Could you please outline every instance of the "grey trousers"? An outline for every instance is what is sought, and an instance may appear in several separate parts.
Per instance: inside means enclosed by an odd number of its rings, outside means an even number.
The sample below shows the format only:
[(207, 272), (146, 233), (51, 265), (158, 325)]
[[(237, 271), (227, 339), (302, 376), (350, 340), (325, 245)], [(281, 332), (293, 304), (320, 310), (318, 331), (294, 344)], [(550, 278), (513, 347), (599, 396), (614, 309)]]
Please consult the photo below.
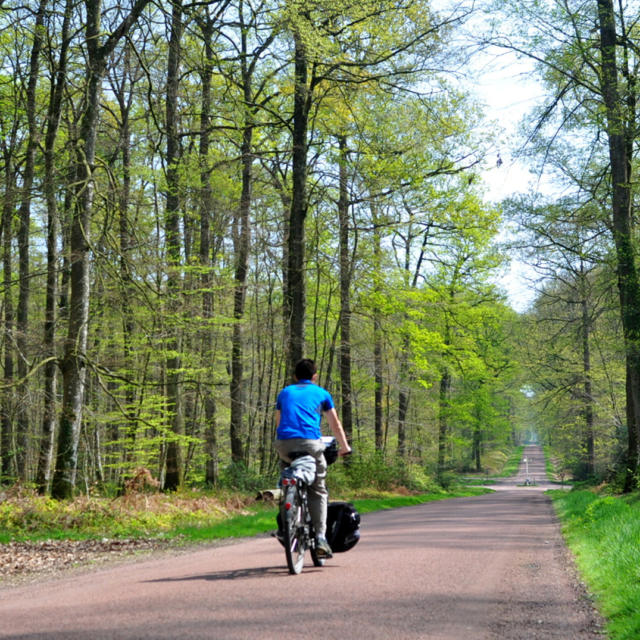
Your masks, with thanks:
[(326, 528), (328, 492), (326, 485), (327, 464), (324, 455), (325, 444), (320, 440), (295, 438), (284, 440), (275, 440), (275, 447), (281, 459), (282, 466), (292, 461), (288, 456), (288, 452), (299, 451), (305, 451), (316, 459), (316, 474), (314, 482), (308, 487), (309, 509), (316, 534), (325, 536)]

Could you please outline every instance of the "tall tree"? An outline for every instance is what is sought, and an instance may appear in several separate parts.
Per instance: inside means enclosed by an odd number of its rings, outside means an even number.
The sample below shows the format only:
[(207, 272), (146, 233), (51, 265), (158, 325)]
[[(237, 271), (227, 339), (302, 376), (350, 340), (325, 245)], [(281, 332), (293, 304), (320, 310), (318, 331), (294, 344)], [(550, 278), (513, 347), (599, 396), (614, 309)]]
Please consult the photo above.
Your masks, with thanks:
[[(3, 288), (3, 382), (2, 401), (0, 405), (2, 437), (0, 480), (4, 482), (17, 477), (20, 472), (16, 456), (16, 416), (18, 412), (19, 401), (16, 395), (16, 319), (14, 259), (13, 249), (16, 238), (15, 214), (17, 205), (20, 201), (19, 179), (21, 160), (24, 149), (23, 135), (28, 126), (24, 119), (24, 105), (21, 98), (21, 89), (17, 82), (5, 82), (2, 86), (3, 109), (0, 119), (0, 145), (2, 162), (3, 186), (1, 221), (2, 234)], [(23, 75), (21, 59), (28, 57), (28, 47), (31, 37), (20, 38), (15, 21), (7, 31), (14, 35), (13, 42), (9, 39), (7, 46), (0, 49), (4, 73), (19, 78)]]
[[(629, 491), (634, 487), (640, 459), (640, 281), (636, 259), (632, 210), (632, 156), (634, 143), (637, 135), (636, 108), (636, 82), (628, 67), (629, 33), (618, 34), (616, 28), (616, 16), (612, 0), (597, 0), (601, 65), (599, 78), (606, 114), (606, 130), (608, 141), (612, 188), (611, 205), (612, 230), (616, 253), (616, 266), (622, 323), (624, 334), (628, 377), (627, 384), (628, 473), (625, 488)], [(621, 73), (627, 78), (627, 86), (623, 90), (620, 86), (619, 77)], [(621, 62), (617, 51), (619, 42), (623, 42), (624, 54)]]
[(346, 436), (350, 440), (353, 430), (352, 401), (351, 340), (351, 307), (350, 298), (352, 278), (352, 262), (350, 254), (349, 229), (350, 225), (349, 216), (348, 172), (347, 164), (348, 154), (348, 144), (346, 135), (342, 135), (338, 137), (339, 159), (339, 195), (338, 202), (339, 236), (340, 297), (340, 370), (341, 392), (341, 417)]
[(16, 424), (17, 428), (17, 461), (19, 474), (24, 481), (28, 477), (28, 471), (26, 467), (29, 430), (28, 399), (28, 385), (26, 381), (29, 367), (28, 330), (29, 322), (30, 276), (30, 237), (32, 192), (35, 172), (36, 153), (40, 138), (40, 125), (37, 119), (37, 89), (40, 70), (46, 4), (47, 0), (40, 0), (36, 12), (26, 91), (26, 109), (28, 134), (24, 172), (23, 171), (21, 201), (18, 214), (19, 220), (18, 241), (19, 263), (19, 294), (17, 310), (16, 339), (17, 353), (17, 371), (19, 380), (18, 395), (20, 399)]
[[(305, 345), (304, 327), (306, 304), (306, 294), (304, 273), (305, 223), (309, 205), (307, 189), (310, 116), (335, 87), (373, 83), (388, 84), (398, 91), (427, 69), (438, 51), (437, 38), (451, 24), (461, 20), (460, 14), (444, 17), (434, 16), (421, 0), (406, 0), (395, 6), (381, 4), (374, 0), (356, 3), (348, 0), (339, 6), (319, 0), (309, 3), (292, 0), (287, 5), (286, 16), (293, 41), (293, 82), (292, 147), (292, 184), (291, 207), (288, 223), (287, 260), (284, 300), (288, 331), (288, 360), (290, 369), (303, 354)], [(381, 34), (379, 38), (368, 38), (369, 33)]]
[(2, 404), (2, 438), (1, 443), (2, 451), (0, 479), (4, 482), (10, 479), (16, 471), (14, 460), (14, 416), (15, 400), (13, 391), (15, 362), (13, 344), (15, 314), (11, 286), (13, 278), (12, 268), (13, 216), (17, 187), (13, 156), (8, 145), (3, 145), (4, 167), (4, 187), (2, 211), (2, 247), (4, 292), (3, 301), (4, 310), (3, 325), (4, 350), (3, 365), (3, 380), (4, 384)]
[[(305, 222), (308, 208), (307, 195), (307, 182), (308, 124), (314, 86), (308, 84), (308, 50), (303, 31), (304, 26), (296, 25), (293, 32), (294, 44), (294, 96), (292, 142), (292, 185), (291, 206), (288, 223), (286, 288), (284, 298), (284, 306), (288, 329), (287, 338), (289, 372), (294, 371), (295, 363), (303, 357), (305, 346), (304, 326), (306, 306), (305, 275)], [(302, 16), (309, 22), (309, 11), (303, 11)]]
[(245, 409), (244, 368), (244, 322), (251, 239), (251, 224), (250, 217), (252, 202), (253, 178), (253, 168), (255, 157), (253, 138), (256, 125), (256, 115), (264, 86), (262, 84), (256, 89), (253, 84), (258, 62), (274, 40), (273, 32), (250, 48), (251, 42), (249, 38), (250, 32), (261, 28), (256, 22), (257, 13), (251, 6), (240, 0), (238, 6), (240, 37), (239, 55), (240, 75), (239, 89), (241, 93), (241, 191), (238, 213), (233, 222), (233, 237), (235, 254), (233, 324), (230, 391), (231, 395), (230, 437), (232, 460), (239, 461), (245, 459), (242, 438), (242, 426)]
[(61, 366), (63, 377), (63, 396), (57, 457), (51, 495), (58, 499), (71, 497), (75, 483), (86, 371), (86, 356), (90, 284), (90, 226), (94, 195), (94, 166), (96, 154), (96, 141), (101, 85), (109, 59), (116, 46), (136, 22), (150, 0), (135, 0), (130, 12), (112, 31), (101, 44), (101, 0), (85, 0), (86, 21), (85, 42), (87, 53), (86, 78), (86, 95), (80, 129), (81, 146), (76, 151), (75, 180), (76, 187), (71, 236), (71, 290), (68, 330)]
[[(212, 119), (212, 88), (214, 61), (213, 39), (217, 20), (217, 16), (211, 14), (207, 6), (204, 15), (197, 15), (196, 20), (201, 30), (204, 53), (202, 67), (200, 73), (202, 89), (201, 104), (199, 151), (200, 201), (200, 235), (199, 258), (202, 271), (201, 279), (202, 293), (202, 312), (206, 325), (211, 322), (214, 314), (213, 277), (212, 269), (215, 256), (215, 249), (212, 245), (212, 223), (214, 204), (209, 154), (210, 150)], [(217, 484), (219, 476), (219, 454), (216, 400), (208, 376), (203, 391), (204, 397), (206, 458), (205, 483), (211, 487)], [(204, 361), (209, 365), (214, 355), (214, 337), (210, 327), (205, 325), (202, 335)]]
[(56, 332), (56, 310), (58, 291), (58, 211), (56, 194), (55, 161), (56, 144), (62, 115), (62, 107), (67, 71), (67, 60), (70, 41), (69, 33), (74, 1), (66, 0), (60, 35), (60, 48), (57, 66), (51, 70), (52, 77), (49, 95), (44, 150), (44, 178), (43, 183), (47, 212), (47, 267), (45, 313), (43, 344), (43, 354), (46, 360), (44, 368), (44, 407), (42, 423), (42, 436), (39, 451), (36, 481), (39, 493), (46, 494), (51, 478), (55, 440), (57, 380), (57, 365), (55, 340)]

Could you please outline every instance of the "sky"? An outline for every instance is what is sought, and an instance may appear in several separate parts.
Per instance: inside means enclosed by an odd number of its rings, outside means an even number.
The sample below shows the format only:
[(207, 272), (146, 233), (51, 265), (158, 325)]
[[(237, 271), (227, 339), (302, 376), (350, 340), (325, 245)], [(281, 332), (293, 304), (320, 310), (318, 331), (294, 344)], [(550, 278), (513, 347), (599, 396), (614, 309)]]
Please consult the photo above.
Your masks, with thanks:
[[(497, 203), (511, 195), (545, 187), (517, 157), (517, 134), (520, 121), (543, 96), (542, 88), (536, 83), (532, 73), (532, 64), (526, 60), (520, 60), (513, 54), (490, 51), (476, 58), (474, 71), (470, 80), (471, 89), (486, 106), (487, 117), (496, 122), (500, 142), (488, 167), (482, 174), (487, 190), (486, 201)], [(527, 265), (512, 257), (511, 264), (499, 283), (506, 291), (511, 306), (518, 312), (525, 311), (535, 297), (535, 291), (531, 283), (534, 273)]]

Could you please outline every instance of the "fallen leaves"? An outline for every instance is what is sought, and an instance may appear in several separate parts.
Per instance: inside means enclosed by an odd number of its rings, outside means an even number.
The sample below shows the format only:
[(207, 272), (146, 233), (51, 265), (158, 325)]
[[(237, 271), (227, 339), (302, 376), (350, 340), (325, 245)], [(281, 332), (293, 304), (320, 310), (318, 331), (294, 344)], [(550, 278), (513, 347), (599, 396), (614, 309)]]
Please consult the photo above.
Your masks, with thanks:
[(12, 542), (0, 545), (0, 581), (3, 577), (56, 572), (60, 570), (93, 562), (132, 554), (142, 551), (150, 551), (168, 547), (168, 542), (160, 540), (142, 539), (104, 539), (98, 540), (51, 540), (35, 542)]

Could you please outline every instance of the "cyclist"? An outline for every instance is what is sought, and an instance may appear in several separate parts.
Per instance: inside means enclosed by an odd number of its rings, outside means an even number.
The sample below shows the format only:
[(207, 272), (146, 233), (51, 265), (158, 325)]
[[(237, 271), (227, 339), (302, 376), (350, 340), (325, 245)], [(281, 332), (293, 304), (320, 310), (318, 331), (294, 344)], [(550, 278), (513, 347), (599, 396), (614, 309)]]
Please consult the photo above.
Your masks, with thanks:
[(317, 384), (318, 374), (315, 362), (310, 359), (304, 359), (296, 364), (294, 375), (295, 383), (286, 387), (278, 394), (275, 416), (277, 430), (276, 449), (281, 459), (286, 463), (290, 463), (289, 453), (295, 451), (304, 451), (316, 459), (316, 476), (313, 484), (308, 487), (310, 513), (317, 536), (316, 547), (318, 554), (325, 557), (332, 557), (332, 551), (325, 536), (327, 515), (328, 493), (326, 486), (326, 478), (327, 466), (324, 454), (325, 445), (321, 439), (321, 418), (324, 414), (339, 445), (339, 456), (345, 456), (352, 452), (338, 416), (330, 393)]

